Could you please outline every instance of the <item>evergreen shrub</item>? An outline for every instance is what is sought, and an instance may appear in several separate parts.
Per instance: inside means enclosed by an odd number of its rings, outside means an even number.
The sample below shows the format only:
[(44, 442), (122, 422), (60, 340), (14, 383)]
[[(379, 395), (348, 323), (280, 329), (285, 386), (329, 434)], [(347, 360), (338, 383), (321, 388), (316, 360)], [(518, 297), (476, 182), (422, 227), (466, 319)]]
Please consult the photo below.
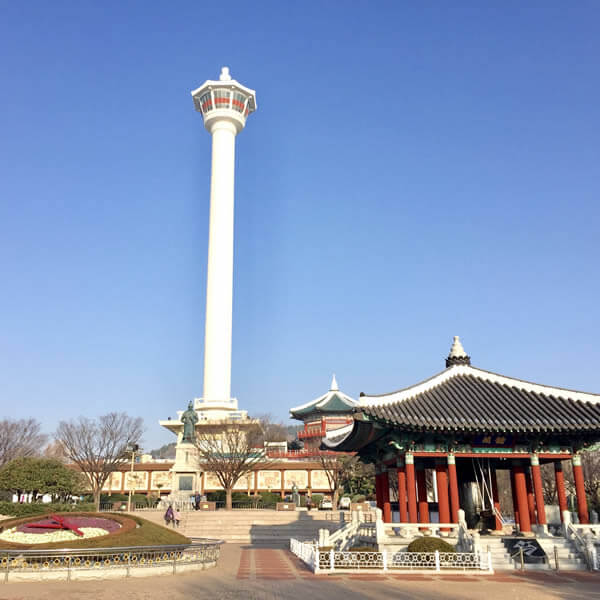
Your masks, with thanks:
[(260, 492), (259, 497), (260, 495), (260, 501), (263, 506), (268, 507), (274, 508), (277, 503), (281, 501), (281, 497), (280, 494), (272, 492)]
[(323, 494), (312, 494), (312, 505), (318, 507), (320, 504), (323, 498)]
[(456, 552), (455, 548), (451, 544), (440, 538), (429, 536), (423, 536), (425, 537), (418, 538), (412, 541), (408, 546), (407, 551), (410, 552), (435, 552), (436, 550), (440, 552)]

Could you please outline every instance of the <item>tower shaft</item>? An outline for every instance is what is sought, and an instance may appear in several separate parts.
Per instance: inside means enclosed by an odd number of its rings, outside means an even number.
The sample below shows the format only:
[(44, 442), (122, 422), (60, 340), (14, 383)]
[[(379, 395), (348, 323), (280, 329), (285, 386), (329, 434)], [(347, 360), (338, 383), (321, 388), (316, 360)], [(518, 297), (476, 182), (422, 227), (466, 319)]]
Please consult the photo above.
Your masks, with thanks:
[(231, 358), (232, 336), (233, 280), (234, 233), (234, 180), (236, 127), (228, 120), (215, 120), (211, 127), (212, 141), (212, 155), (207, 286), (204, 362), (204, 401), (228, 402), (231, 397)]

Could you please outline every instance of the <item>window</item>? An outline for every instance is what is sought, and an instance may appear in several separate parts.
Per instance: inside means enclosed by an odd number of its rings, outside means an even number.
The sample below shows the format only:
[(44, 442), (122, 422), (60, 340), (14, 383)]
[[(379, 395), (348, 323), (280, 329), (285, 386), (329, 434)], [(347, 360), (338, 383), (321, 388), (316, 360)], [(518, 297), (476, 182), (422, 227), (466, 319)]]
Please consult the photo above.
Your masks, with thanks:
[(214, 108), (210, 91), (201, 96), (200, 101), (200, 103), (201, 109), (204, 114), (210, 111)]
[(229, 90), (223, 89), (218, 89), (214, 91), (214, 100), (216, 108), (229, 108), (230, 99), (231, 93)]
[(232, 108), (238, 112), (243, 113), (244, 107), (246, 100), (245, 96), (238, 92), (234, 92), (232, 102)]

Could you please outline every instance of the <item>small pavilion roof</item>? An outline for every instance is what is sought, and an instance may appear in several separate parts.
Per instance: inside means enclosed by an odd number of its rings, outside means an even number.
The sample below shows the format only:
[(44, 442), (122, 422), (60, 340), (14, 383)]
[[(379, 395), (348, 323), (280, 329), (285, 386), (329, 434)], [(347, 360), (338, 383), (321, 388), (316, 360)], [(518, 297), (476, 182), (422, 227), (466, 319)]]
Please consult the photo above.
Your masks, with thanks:
[(344, 414), (352, 413), (357, 406), (357, 402), (349, 396), (340, 391), (337, 382), (335, 375), (333, 375), (330, 390), (325, 394), (312, 401), (297, 407), (290, 409), (290, 414), (292, 418), (303, 420), (308, 416), (314, 414), (333, 414), (337, 413)]
[(553, 434), (593, 433), (600, 434), (600, 395), (533, 383), (505, 376), (471, 366), (469, 357), (465, 353), (459, 340), (455, 338), (452, 350), (446, 361), (447, 368), (429, 379), (404, 389), (381, 395), (361, 394), (356, 411), (355, 426), (344, 439), (325, 440), (325, 446), (347, 446), (351, 437), (357, 438), (360, 428), (362, 438), (367, 433), (363, 426), (372, 421), (403, 431), (478, 432), (524, 432)]

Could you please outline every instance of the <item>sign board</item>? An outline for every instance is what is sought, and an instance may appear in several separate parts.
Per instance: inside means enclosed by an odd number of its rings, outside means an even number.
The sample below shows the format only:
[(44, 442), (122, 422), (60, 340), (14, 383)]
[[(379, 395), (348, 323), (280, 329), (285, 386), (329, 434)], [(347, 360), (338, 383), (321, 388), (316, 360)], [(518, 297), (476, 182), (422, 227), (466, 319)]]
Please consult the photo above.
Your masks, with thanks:
[(539, 544), (537, 540), (532, 538), (502, 538), (503, 544), (514, 561), (520, 561), (520, 550), (523, 550), (523, 560), (525, 564), (547, 563), (547, 556), (543, 549)]

